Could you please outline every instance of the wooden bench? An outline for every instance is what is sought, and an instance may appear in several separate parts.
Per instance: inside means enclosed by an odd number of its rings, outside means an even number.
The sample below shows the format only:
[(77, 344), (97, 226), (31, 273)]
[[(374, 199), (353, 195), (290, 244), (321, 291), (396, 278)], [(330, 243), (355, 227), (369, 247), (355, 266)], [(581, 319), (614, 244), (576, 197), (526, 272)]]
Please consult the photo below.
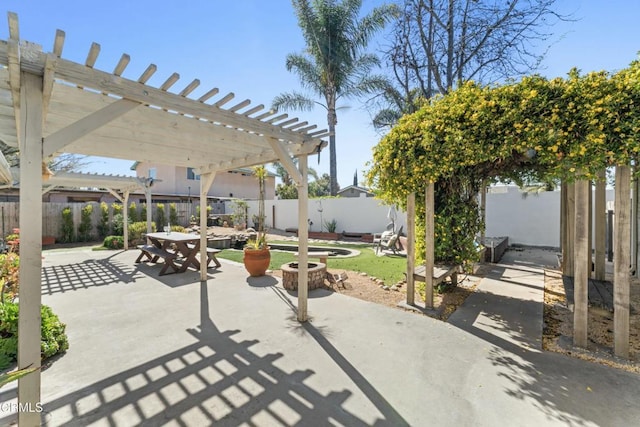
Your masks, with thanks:
[(142, 251), (135, 262), (138, 263), (142, 262), (142, 258), (146, 257), (148, 262), (149, 261), (153, 263), (157, 262), (159, 258), (164, 258), (164, 263), (163, 267), (161, 270), (159, 275), (164, 275), (169, 267), (173, 268), (173, 273), (178, 272), (178, 266), (173, 262), (177, 257), (177, 253), (170, 252), (152, 245), (138, 245), (137, 247)]
[[(320, 262), (325, 264), (326, 267), (327, 265), (327, 258), (332, 254), (329, 252), (308, 252), (308, 258), (318, 258)], [(293, 256), (298, 257), (299, 256), (299, 252), (295, 252)]]
[[(207, 253), (207, 266), (213, 261), (216, 267), (217, 268), (221, 267), (221, 264), (217, 259), (215, 255), (221, 252), (221, 249), (219, 249), (207, 247), (206, 249)], [(187, 244), (187, 247), (192, 250), (195, 248), (195, 244)]]
[[(433, 280), (432, 284), (434, 287), (441, 283), (448, 277), (450, 277), (451, 283), (455, 286), (457, 283), (457, 276), (461, 266), (459, 265), (440, 265), (438, 266), (434, 266), (432, 276)], [(413, 279), (416, 281), (426, 282), (426, 277), (425, 273), (426, 269), (424, 265), (420, 265), (414, 269)], [(433, 288), (429, 289), (426, 289), (426, 297), (427, 299), (431, 298), (431, 301), (426, 301), (427, 307), (433, 307)]]

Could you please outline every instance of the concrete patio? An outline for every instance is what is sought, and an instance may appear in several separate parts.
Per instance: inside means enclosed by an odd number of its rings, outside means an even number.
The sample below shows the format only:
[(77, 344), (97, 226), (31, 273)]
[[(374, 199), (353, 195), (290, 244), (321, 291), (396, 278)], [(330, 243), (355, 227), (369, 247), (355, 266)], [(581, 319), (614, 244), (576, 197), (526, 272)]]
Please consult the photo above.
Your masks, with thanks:
[[(452, 324), (321, 290), (310, 291), (309, 310), (311, 321), (301, 325), (296, 320), (296, 296), (285, 291), (272, 276), (249, 280), (242, 266), (224, 260), (220, 271), (209, 270), (209, 280), (201, 283), (199, 271), (158, 277), (159, 266), (133, 264), (138, 251), (117, 252), (79, 249), (44, 252), (42, 302), (51, 306), (66, 324), (71, 348), (42, 373), (43, 418), (49, 426), (97, 426), (170, 425), (174, 426), (375, 425), (410, 425), (539, 426), (543, 425), (630, 426), (640, 419), (637, 397), (640, 390), (640, 376), (557, 354), (541, 352), (534, 336), (539, 327), (530, 328), (529, 318), (538, 316), (538, 302), (528, 297), (527, 288), (539, 293), (540, 271), (528, 266), (509, 271), (510, 265), (495, 266), (487, 286), (453, 316)], [(501, 278), (524, 292), (522, 299), (491, 293)], [(0, 402), (15, 402), (15, 383), (0, 390)], [(0, 425), (11, 424), (16, 416), (1, 414)]]

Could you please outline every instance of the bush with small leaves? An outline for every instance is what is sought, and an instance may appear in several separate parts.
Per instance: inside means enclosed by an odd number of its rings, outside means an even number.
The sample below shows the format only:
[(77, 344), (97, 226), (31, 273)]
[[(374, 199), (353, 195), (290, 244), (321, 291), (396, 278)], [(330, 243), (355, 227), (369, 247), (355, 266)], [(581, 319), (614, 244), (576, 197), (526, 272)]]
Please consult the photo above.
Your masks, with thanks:
[(110, 249), (123, 249), (124, 247), (124, 237), (122, 236), (106, 236), (103, 242), (103, 247)]
[(62, 210), (62, 222), (61, 229), (62, 239), (61, 239), (63, 243), (70, 243), (75, 242), (75, 230), (73, 220), (73, 214), (71, 208), (67, 207)]
[[(0, 369), (4, 369), (17, 359), (18, 327), (18, 323), (19, 305), (15, 303), (0, 304)], [(67, 350), (69, 345), (67, 336), (65, 332), (66, 325), (60, 321), (57, 315), (53, 313), (52, 309), (45, 305), (41, 305), (41, 356), (43, 360), (50, 357)]]

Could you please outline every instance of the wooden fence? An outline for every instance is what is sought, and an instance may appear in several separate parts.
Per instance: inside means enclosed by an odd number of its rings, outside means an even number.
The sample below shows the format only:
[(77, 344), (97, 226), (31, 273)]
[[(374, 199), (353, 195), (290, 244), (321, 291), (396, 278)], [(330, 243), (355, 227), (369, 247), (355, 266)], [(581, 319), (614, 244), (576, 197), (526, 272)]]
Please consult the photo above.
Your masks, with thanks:
[[(91, 235), (97, 239), (98, 236), (97, 227), (100, 221), (101, 214), (100, 203), (95, 202), (85, 203), (61, 203), (43, 202), (42, 231), (43, 236), (54, 236), (58, 242), (62, 236), (62, 211), (67, 207), (71, 209), (76, 236), (81, 219), (81, 213), (83, 208), (88, 205), (93, 205), (92, 218), (92, 228)], [(14, 228), (19, 228), (19, 212), (20, 206), (19, 202), (0, 202), (2, 238), (12, 233)], [(176, 203), (176, 208), (178, 216), (178, 225), (188, 226), (191, 215), (197, 215), (196, 203)], [(213, 204), (213, 213), (223, 213), (225, 208), (217, 204)], [(164, 207), (165, 218), (169, 219), (170, 211), (170, 203), (163, 203)], [(157, 203), (152, 203), (152, 219), (156, 221)], [(114, 208), (110, 203), (109, 208), (109, 223), (112, 223)], [(142, 208), (142, 204), (137, 204), (138, 216)]]

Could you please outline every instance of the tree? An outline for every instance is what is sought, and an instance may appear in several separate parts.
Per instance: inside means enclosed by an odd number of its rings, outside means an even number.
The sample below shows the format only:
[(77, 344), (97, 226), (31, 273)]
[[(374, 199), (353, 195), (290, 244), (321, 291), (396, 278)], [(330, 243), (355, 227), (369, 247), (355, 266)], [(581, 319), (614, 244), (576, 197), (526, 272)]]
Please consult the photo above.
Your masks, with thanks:
[[(275, 170), (275, 174), (281, 179), (282, 183), (278, 184), (276, 188), (276, 194), (281, 199), (297, 199), (298, 195), (296, 184), (282, 164), (275, 162), (273, 165)], [(314, 168), (308, 168), (308, 175), (314, 180), (309, 182), (308, 191), (309, 197), (321, 197), (330, 195), (330, 176), (326, 173), (321, 176), (318, 173)], [(297, 163), (297, 159), (294, 159), (294, 163)]]
[[(78, 172), (83, 168), (91, 163), (88, 159), (88, 156), (68, 153), (62, 153), (48, 162), (47, 167), (52, 171)], [(0, 139), (0, 150), (5, 157), (9, 165), (13, 167), (19, 166), (20, 160), (19, 149), (16, 147), (12, 147), (5, 144)]]
[(552, 35), (547, 28), (559, 20), (569, 19), (552, 10), (556, 0), (508, 0), (501, 2), (482, 0), (405, 0), (401, 17), (394, 26), (392, 46), (387, 50), (385, 57), (392, 70), (392, 79), (381, 96), (376, 99), (378, 111), (373, 122), (378, 127), (387, 127), (395, 124), (401, 115), (417, 111), (426, 100), (437, 94), (445, 94), (462, 83), (472, 80), (483, 84), (487, 84), (523, 76), (538, 67), (543, 56), (536, 50), (536, 44), (545, 41)]
[(286, 69), (297, 74), (303, 88), (323, 100), (318, 101), (312, 97), (298, 92), (283, 93), (273, 100), (273, 107), (277, 110), (297, 110), (310, 111), (318, 104), (327, 111), (327, 121), (329, 132), (331, 194), (335, 195), (338, 191), (335, 128), (337, 124), (336, 102), (341, 98), (356, 98), (384, 88), (384, 80), (381, 76), (373, 75), (372, 70), (379, 66), (380, 62), (378, 57), (365, 51), (370, 40), (397, 13), (394, 5), (385, 5), (375, 8), (367, 15), (359, 18), (362, 0), (291, 0), (307, 46), (303, 53), (286, 55)]

